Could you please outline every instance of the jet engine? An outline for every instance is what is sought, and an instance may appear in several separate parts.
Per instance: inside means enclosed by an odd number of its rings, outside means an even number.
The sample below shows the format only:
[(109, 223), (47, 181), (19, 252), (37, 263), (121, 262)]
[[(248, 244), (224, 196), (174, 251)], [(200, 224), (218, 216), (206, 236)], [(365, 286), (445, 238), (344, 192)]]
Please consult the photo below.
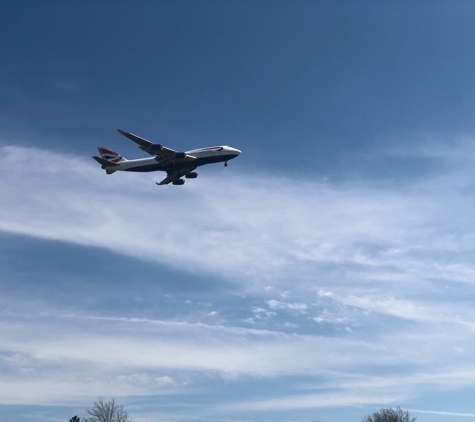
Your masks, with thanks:
[(175, 180), (171, 183), (174, 185), (183, 185), (185, 182), (186, 181), (182, 179), (179, 179)]
[[(149, 147), (149, 149), (152, 151), (159, 151), (163, 149), (163, 148), (162, 144), (154, 144)], [(141, 147), (142, 150), (145, 147)]]
[(196, 178), (198, 177), (198, 173), (196, 172), (191, 172), (185, 175), (186, 178), (190, 178), (191, 179)]

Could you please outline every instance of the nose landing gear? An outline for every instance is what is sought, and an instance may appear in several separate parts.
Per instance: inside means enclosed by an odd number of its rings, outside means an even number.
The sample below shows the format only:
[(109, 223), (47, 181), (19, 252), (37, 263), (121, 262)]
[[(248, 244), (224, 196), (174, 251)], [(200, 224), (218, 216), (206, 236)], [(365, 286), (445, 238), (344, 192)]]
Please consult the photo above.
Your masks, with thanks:
[(228, 166), (227, 161), (225, 161), (224, 166), (227, 167)]

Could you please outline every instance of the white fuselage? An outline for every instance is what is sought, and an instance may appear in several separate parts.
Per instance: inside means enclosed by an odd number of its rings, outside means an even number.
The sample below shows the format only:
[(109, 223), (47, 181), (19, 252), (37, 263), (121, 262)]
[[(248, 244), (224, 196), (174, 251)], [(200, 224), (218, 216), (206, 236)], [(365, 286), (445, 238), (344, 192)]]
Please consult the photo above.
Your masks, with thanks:
[[(241, 152), (240, 150), (227, 146), (216, 146), (191, 150), (184, 153), (185, 154), (196, 158), (196, 160), (180, 163), (178, 162), (172, 165), (174, 169), (186, 168), (191, 166), (196, 167), (208, 164), (220, 162), (226, 162), (238, 156)], [(124, 171), (143, 172), (156, 171), (158, 170), (167, 171), (169, 168), (157, 162), (156, 158), (151, 157), (142, 159), (126, 160), (120, 162), (112, 168), (116, 171), (118, 170)]]

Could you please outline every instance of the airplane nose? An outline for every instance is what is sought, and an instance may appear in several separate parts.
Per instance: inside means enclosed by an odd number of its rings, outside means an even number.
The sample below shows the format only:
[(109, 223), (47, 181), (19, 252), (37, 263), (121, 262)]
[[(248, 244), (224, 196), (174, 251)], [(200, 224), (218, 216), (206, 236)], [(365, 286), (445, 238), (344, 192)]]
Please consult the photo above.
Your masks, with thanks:
[(241, 153), (241, 151), (237, 149), (234, 149), (234, 153), (235, 151), (236, 155), (240, 155)]

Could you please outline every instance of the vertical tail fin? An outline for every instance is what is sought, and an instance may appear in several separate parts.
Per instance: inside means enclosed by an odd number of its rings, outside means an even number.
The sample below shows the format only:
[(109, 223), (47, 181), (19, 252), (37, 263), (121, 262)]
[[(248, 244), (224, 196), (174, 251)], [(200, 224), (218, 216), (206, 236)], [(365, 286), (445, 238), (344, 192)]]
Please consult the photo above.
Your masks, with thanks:
[(102, 158), (113, 162), (113, 163), (117, 163), (125, 161), (127, 161), (125, 158), (112, 150), (106, 147), (98, 147), (98, 150)]

